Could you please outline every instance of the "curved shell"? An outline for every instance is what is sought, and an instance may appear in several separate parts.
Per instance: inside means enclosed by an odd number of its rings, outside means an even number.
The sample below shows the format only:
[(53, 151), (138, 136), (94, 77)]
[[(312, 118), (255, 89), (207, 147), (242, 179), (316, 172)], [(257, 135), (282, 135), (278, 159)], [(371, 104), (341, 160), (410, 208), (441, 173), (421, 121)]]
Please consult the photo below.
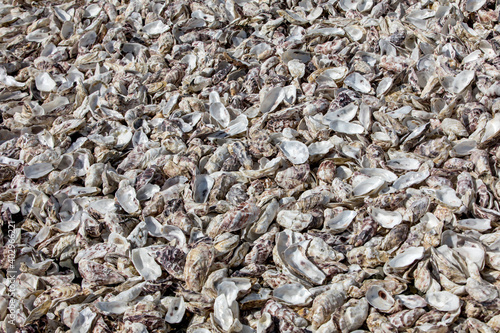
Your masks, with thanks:
[(348, 228), (351, 223), (357, 215), (357, 211), (353, 211), (345, 210), (347, 211), (343, 211), (337, 215), (332, 219), (329, 220), (324, 223), (326, 227), (334, 232), (342, 232)]
[[(362, 93), (366, 93), (370, 92), (371, 88), (370, 82), (360, 74), (356, 72), (349, 75), (345, 78), (344, 83), (349, 87), (353, 89)], [(353, 31), (355, 31), (354, 28)]]
[(34, 179), (40, 178), (50, 173), (54, 168), (51, 163), (38, 163), (36, 164), (30, 165), (25, 167), (24, 169), (24, 173), (27, 178)]
[(393, 212), (380, 209), (376, 208), (372, 208), (371, 213), (372, 218), (383, 227), (386, 228), (392, 228), (401, 223), (403, 219), (402, 214), (396, 211)]
[(377, 192), (385, 185), (385, 181), (380, 178), (376, 177), (371, 177), (356, 185), (353, 189), (353, 194), (356, 196), (363, 196), (372, 194)]
[(194, 182), (193, 189), (193, 198), (196, 203), (205, 203), (207, 200), (215, 181), (214, 180), (211, 176), (207, 175), (197, 175)]
[(310, 281), (315, 284), (319, 285), (323, 284), (326, 277), (324, 273), (307, 258), (304, 252), (308, 245), (308, 241), (304, 241), (292, 245), (286, 249), (283, 255), (284, 261), (292, 272)]
[(115, 196), (116, 199), (123, 209), (128, 213), (134, 213), (139, 210), (140, 205), (136, 197), (136, 191), (132, 186), (128, 185), (117, 190)]
[(339, 133), (348, 134), (360, 134), (364, 132), (364, 127), (360, 125), (354, 123), (350, 123), (345, 121), (339, 120), (332, 120), (329, 125), (332, 130)]
[(425, 250), (423, 247), (410, 247), (403, 252), (392, 259), (387, 264), (393, 268), (402, 268), (407, 267), (414, 263), (415, 261), (420, 259), (423, 258)]
[(146, 280), (151, 280), (153, 281), (157, 279), (162, 275), (162, 271), (160, 266), (156, 262), (150, 253), (148, 249), (144, 248), (139, 248), (141, 249), (136, 249), (132, 250), (131, 257), (132, 263), (133, 261), (134, 266), (141, 276)]
[(366, 293), (366, 299), (373, 307), (382, 311), (386, 311), (390, 310), (395, 303), (394, 299), (385, 289), (378, 285), (374, 285), (369, 288)]
[(308, 303), (312, 300), (312, 296), (310, 292), (306, 288), (300, 284), (287, 284), (276, 288), (273, 292), (273, 297), (277, 298), (277, 299), (293, 305), (303, 305)]
[(309, 151), (306, 145), (301, 142), (297, 141), (284, 141), (279, 146), (281, 150), (287, 159), (294, 164), (302, 164), (306, 162), (309, 158)]
[(426, 298), (427, 303), (434, 308), (441, 311), (456, 311), (460, 306), (460, 299), (455, 295), (447, 291), (441, 291), (437, 292), (433, 292), (427, 293)]
[(180, 323), (184, 316), (186, 309), (185, 303), (183, 297), (167, 297), (166, 300), (162, 300), (162, 304), (166, 304), (167, 311), (166, 312), (165, 319), (168, 323), (173, 324)]

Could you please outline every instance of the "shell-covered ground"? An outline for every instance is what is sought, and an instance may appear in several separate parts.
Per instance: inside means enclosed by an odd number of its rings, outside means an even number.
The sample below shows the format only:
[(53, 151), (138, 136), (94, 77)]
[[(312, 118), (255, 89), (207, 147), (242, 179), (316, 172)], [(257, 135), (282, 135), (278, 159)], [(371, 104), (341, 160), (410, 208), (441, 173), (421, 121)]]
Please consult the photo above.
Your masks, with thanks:
[(500, 83), (500, 3), (490, 0), (431, 1), (401, 0), (258, 1), (254, 0), (162, 1), (4, 1), (0, 5), (0, 257), (0, 332), (144, 333), (148, 332), (231, 333), (372, 332), (487, 333), (500, 331), (500, 181)]

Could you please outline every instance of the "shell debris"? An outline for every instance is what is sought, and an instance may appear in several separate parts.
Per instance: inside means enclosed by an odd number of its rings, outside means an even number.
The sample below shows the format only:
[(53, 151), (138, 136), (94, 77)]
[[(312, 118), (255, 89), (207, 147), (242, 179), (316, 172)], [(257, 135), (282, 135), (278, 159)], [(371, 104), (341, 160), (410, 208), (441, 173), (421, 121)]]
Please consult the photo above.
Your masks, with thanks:
[(491, 0), (394, 1), (382, 0), (293, 0), (43, 1), (5, 0), (0, 6), (0, 265), (0, 332), (186, 332), (190, 333), (241, 332), (491, 332), (500, 330), (500, 83), (500, 47), (499, 2)]

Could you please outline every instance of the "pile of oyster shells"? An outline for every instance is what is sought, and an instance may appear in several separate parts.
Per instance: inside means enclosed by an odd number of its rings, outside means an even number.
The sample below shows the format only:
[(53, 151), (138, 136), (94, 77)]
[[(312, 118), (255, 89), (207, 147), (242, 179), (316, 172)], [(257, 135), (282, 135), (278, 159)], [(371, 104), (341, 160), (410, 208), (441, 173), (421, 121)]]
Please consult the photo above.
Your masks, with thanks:
[[(0, 208), (2, 228), (0, 255), (0, 332), (185, 332), (194, 333), (227, 332), (454, 332), (487, 333), (500, 331), (500, 184), (499, 180), (500, 140), (500, 3), (491, 0), (429, 1), (318, 0), (96, 1), (47, 2), (8, 0), (0, 4)], [(8, 254), (15, 240), (15, 259)]]

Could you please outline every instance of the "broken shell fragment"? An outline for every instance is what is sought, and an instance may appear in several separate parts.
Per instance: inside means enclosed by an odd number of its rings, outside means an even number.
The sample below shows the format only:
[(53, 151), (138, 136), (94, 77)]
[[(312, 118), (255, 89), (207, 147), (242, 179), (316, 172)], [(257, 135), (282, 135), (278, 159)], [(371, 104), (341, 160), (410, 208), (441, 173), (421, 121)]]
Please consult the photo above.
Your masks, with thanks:
[(344, 83), (349, 87), (353, 89), (362, 93), (369, 93), (371, 90), (371, 86), (368, 80), (367, 80), (360, 74), (356, 72), (349, 75), (345, 78)]
[(24, 173), (27, 178), (34, 179), (40, 178), (50, 173), (54, 168), (51, 163), (40, 163), (36, 164), (30, 165), (24, 168)]

